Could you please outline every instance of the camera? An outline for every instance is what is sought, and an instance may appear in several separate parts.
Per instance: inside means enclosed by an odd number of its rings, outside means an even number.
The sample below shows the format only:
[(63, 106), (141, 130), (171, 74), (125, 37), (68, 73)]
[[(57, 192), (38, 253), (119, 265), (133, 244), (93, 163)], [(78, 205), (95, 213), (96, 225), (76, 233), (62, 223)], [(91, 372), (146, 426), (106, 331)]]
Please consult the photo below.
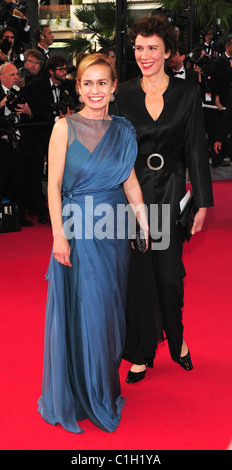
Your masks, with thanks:
[(25, 104), (27, 100), (23, 94), (20, 89), (17, 85), (14, 85), (9, 91), (6, 96), (7, 97), (6, 104), (7, 108), (13, 112), (15, 111), (15, 109), (18, 105), (19, 104)]
[(76, 104), (72, 98), (70, 96), (68, 91), (66, 90), (62, 93), (61, 98), (62, 99), (55, 103), (52, 103), (51, 105), (54, 110), (54, 113), (58, 116), (60, 115), (60, 111), (63, 115), (67, 114), (69, 107), (69, 110), (76, 110)]
[(3, 39), (0, 45), (0, 48), (3, 54), (7, 55), (12, 46), (11, 42), (6, 38), (4, 39)]
[(25, 67), (20, 67), (19, 69), (18, 67), (18, 72), (21, 77), (22, 78), (23, 78), (30, 75), (30, 74), (29, 70)]
[(7, 136), (10, 144), (11, 144), (12, 148), (16, 150), (18, 149), (18, 141), (15, 126), (16, 115), (13, 112), (7, 116), (1, 116), (0, 119), (0, 137), (3, 136)]
[(14, 113), (12, 113), (7, 116), (0, 116), (0, 129), (2, 130), (13, 124), (15, 121), (15, 117), (16, 117)]

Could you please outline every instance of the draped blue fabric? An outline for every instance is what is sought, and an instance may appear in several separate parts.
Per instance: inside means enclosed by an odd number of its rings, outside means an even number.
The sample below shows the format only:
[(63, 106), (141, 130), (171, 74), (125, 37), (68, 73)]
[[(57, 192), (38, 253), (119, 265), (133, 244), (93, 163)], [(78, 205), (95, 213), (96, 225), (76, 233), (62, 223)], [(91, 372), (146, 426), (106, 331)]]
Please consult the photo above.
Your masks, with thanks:
[[(118, 236), (118, 229), (116, 211), (119, 204), (127, 205), (122, 184), (130, 175), (137, 153), (137, 147), (134, 129), (124, 118), (113, 116), (109, 127), (95, 149), (92, 153), (75, 138), (67, 151), (63, 182), (63, 225), (73, 219), (72, 232), (69, 241), (71, 248), (71, 268), (60, 264), (51, 256), (47, 274), (48, 288), (45, 324), (44, 364), (42, 394), (39, 400), (39, 411), (45, 421), (51, 424), (61, 424), (66, 430), (76, 433), (84, 432), (76, 422), (88, 418), (101, 429), (111, 432), (115, 430), (119, 424), (124, 400), (120, 393), (119, 369), (125, 338), (125, 306), (130, 247), (128, 239)], [(112, 235), (107, 238), (101, 237), (103, 220)], [(71, 118), (67, 118), (68, 126), (73, 126)], [(101, 207), (110, 209), (101, 214)]]

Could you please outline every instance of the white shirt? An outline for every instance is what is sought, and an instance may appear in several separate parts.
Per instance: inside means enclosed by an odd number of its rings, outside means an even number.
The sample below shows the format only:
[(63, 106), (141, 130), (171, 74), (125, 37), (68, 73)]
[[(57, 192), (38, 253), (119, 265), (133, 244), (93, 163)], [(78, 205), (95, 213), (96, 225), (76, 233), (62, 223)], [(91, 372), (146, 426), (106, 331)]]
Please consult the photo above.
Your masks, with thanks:
[(174, 70), (172, 71), (175, 73), (175, 77), (185, 79), (186, 75), (185, 69), (184, 66), (178, 71)]
[(55, 85), (52, 81), (50, 77), (50, 81), (51, 87), (55, 86), (57, 88), (53, 89), (52, 90), (55, 104), (58, 100), (59, 102), (60, 96), (60, 90), (59, 85)]

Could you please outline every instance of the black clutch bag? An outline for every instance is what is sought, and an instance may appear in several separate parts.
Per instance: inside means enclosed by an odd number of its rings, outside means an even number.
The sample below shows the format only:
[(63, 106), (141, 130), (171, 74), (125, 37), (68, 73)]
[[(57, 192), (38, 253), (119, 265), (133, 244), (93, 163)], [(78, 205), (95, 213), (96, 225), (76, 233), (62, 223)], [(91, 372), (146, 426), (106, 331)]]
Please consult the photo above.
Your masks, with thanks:
[(188, 243), (191, 237), (191, 231), (193, 224), (194, 218), (197, 211), (197, 207), (196, 207), (193, 195), (191, 195), (188, 200), (176, 223), (179, 231), (181, 235), (183, 242), (187, 241)]
[(144, 252), (146, 249), (146, 241), (143, 229), (137, 224), (136, 227), (136, 234), (134, 235), (132, 235), (132, 239), (131, 240), (133, 245), (135, 249), (137, 249), (142, 252)]

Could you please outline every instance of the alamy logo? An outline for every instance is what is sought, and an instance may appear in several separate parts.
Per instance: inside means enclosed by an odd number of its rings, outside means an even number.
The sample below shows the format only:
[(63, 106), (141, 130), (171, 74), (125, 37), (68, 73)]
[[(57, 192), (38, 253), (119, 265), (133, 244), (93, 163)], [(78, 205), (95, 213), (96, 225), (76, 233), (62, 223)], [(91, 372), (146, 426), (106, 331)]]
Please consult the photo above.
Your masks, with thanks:
[[(141, 218), (145, 210), (149, 223), (149, 228), (152, 241), (151, 249), (156, 250), (164, 250), (168, 248), (170, 243), (170, 204), (163, 204), (159, 211), (158, 204), (151, 204), (148, 209), (145, 204), (135, 207), (130, 204), (118, 204), (115, 206), (105, 203), (99, 204), (94, 207), (94, 203), (93, 196), (86, 196), (83, 207), (76, 203), (69, 203), (64, 206), (62, 211), (63, 219), (63, 225), (65, 236), (69, 240), (74, 237), (77, 239), (91, 239), (96, 238), (100, 240), (107, 239), (131, 239), (136, 232), (136, 217), (141, 213)], [(141, 230), (141, 237), (144, 235)]]

